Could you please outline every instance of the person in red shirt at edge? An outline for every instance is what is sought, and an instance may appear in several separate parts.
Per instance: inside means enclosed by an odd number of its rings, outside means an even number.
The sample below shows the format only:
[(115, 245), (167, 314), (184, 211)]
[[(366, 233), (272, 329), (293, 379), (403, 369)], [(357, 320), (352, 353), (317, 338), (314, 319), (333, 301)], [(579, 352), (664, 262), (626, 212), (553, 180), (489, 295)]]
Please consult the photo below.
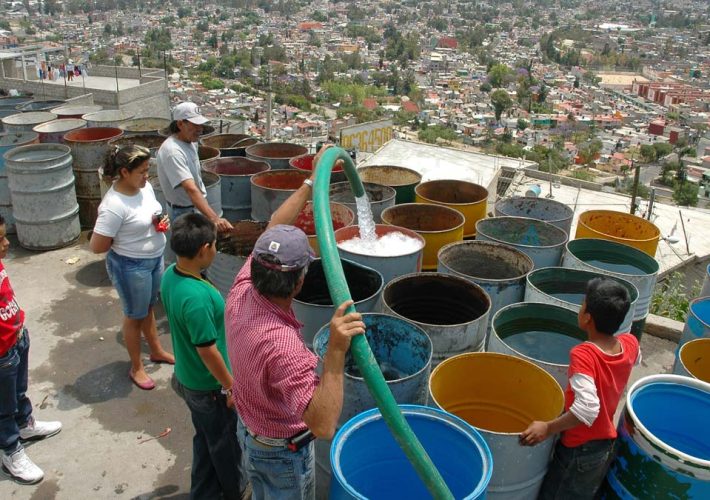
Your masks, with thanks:
[[(0, 447), (2, 451), (2, 470), (18, 483), (25, 484), (34, 484), (43, 480), (43, 471), (29, 459), (23, 446), (23, 442), (43, 439), (59, 433), (62, 427), (61, 422), (43, 422), (35, 420), (32, 414), (32, 405), (26, 394), (28, 383), (28, 356), (30, 344), (29, 333), (24, 324), (25, 314), (18, 304), (2, 261), (0, 260)], [(6, 236), (6, 227), (4, 218), (0, 215), (0, 259), (4, 259), (7, 255), (10, 244)]]
[[(301, 230), (291, 225), (311, 196), (312, 177), (276, 210), (266, 230), (257, 241), (253, 251), (238, 274), (227, 298), (225, 319), (229, 357), (234, 379), (232, 390), (239, 417), (237, 434), (245, 462), (245, 469), (253, 489), (253, 499), (313, 499), (315, 495), (315, 481), (313, 437), (331, 439), (342, 409), (343, 395), (344, 361), (352, 336), (366, 332), (360, 313), (344, 312), (352, 302), (340, 304), (330, 322), (330, 340), (325, 358), (322, 378), (316, 375), (317, 358), (305, 345), (300, 332), (301, 326), (291, 307), (293, 299), (301, 290), (308, 266), (314, 258), (307, 237)], [(316, 166), (324, 148), (314, 160)]]
[(633, 367), (639, 363), (641, 358), (638, 340), (629, 333), (614, 335), (629, 310), (630, 302), (628, 291), (618, 283), (608, 278), (595, 278), (587, 284), (586, 295), (578, 315), (579, 326), (586, 332), (589, 340), (572, 348), (570, 352), (569, 380), (565, 393), (565, 411), (562, 416), (549, 422), (535, 421), (520, 435), (520, 444), (533, 446), (561, 432), (561, 438), (555, 446), (553, 457), (539, 494), (538, 499), (594, 499), (608, 467), (617, 435), (614, 417), (620, 398), (627, 384)]

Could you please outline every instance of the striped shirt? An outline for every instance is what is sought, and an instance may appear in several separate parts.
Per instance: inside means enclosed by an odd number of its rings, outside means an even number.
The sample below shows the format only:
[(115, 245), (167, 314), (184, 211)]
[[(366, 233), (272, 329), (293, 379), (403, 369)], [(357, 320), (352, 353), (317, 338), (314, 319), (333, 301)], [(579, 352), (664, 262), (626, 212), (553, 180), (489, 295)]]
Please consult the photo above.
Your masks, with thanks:
[(228, 296), (226, 304), (226, 329), (229, 357), (234, 378), (233, 393), (237, 410), (241, 419), (250, 431), (261, 436), (273, 438), (288, 438), (307, 428), (302, 417), (320, 380), (315, 372), (317, 357), (305, 346), (300, 330), (303, 325), (297, 320), (292, 310), (287, 313), (257, 292), (251, 281), (251, 257), (249, 257), (238, 274)]

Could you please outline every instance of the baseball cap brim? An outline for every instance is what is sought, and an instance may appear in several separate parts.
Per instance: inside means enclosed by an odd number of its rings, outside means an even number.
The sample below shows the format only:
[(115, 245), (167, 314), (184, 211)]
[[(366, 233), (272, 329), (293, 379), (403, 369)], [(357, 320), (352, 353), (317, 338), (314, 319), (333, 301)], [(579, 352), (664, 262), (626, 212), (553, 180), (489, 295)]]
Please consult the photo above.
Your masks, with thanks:
[(198, 125), (202, 125), (208, 123), (209, 121), (208, 119), (203, 116), (199, 116), (187, 119), (189, 121), (194, 124)]

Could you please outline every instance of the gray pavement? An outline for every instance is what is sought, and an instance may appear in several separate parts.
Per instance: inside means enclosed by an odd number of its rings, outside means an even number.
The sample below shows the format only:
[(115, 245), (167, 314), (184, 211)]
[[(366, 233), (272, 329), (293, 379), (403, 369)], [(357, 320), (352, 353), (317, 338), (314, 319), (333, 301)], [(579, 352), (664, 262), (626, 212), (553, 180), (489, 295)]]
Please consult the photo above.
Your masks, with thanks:
[[(34, 486), (17, 485), (0, 472), (0, 499), (183, 499), (189, 493), (192, 427), (187, 409), (169, 386), (172, 366), (151, 364), (145, 351), (147, 369), (158, 385), (154, 391), (141, 391), (131, 384), (127, 376), (129, 365), (120, 330), (121, 310), (117, 296), (107, 277), (102, 256), (90, 254), (84, 234), (81, 240), (70, 247), (50, 252), (36, 253), (22, 250), (14, 240), (10, 255), (4, 261), (20, 304), (26, 312), (31, 339), (29, 392), (37, 419), (59, 419), (65, 426), (58, 436), (28, 445), (28, 454), (45, 472), (44, 482)], [(644, 362), (634, 370), (634, 379), (650, 374), (668, 371), (673, 363), (673, 343), (646, 335), (642, 343)], [(158, 325), (163, 345), (170, 348), (170, 340), (163, 312), (158, 310)], [(152, 439), (167, 429), (172, 430), (164, 437)]]

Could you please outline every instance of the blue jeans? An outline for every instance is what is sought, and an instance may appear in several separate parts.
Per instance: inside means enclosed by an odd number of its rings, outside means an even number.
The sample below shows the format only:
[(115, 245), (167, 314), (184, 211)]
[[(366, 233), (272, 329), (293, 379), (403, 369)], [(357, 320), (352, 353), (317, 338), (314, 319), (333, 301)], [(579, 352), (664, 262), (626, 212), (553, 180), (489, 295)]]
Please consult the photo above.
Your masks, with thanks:
[(602, 482), (613, 455), (614, 439), (589, 441), (577, 447), (569, 448), (558, 441), (555, 447), (553, 457), (544, 480), (538, 499), (543, 500), (565, 500), (572, 499), (576, 500), (593, 499)]
[(107, 272), (113, 285), (116, 289), (120, 298), (125, 316), (132, 319), (142, 319), (148, 316), (149, 308), (154, 305), (157, 301), (163, 269), (163, 257), (149, 258), (133, 258), (120, 255), (109, 249), (106, 260)]
[(190, 498), (194, 500), (230, 499), (239, 500), (247, 484), (242, 465), (242, 454), (235, 437), (237, 418), (236, 412), (226, 406), (226, 398), (219, 390), (211, 391), (195, 391), (184, 387), (174, 375), (171, 380), (173, 388), (186, 403), (190, 411), (195, 433), (193, 440), (193, 453)]
[(0, 357), (0, 447), (5, 454), (9, 455), (22, 448), (20, 441), (19, 429), (26, 426), (32, 413), (32, 405), (26, 394), (28, 383), (28, 354), (30, 345), (29, 334), (23, 326), (24, 334), (17, 342), (4, 356)]
[(240, 418), (237, 428), (237, 433), (240, 445), (245, 458), (247, 475), (252, 485), (252, 500), (311, 500), (315, 498), (315, 466), (314, 443), (311, 442), (296, 452), (292, 452), (285, 447), (273, 447), (261, 444), (248, 433)]

